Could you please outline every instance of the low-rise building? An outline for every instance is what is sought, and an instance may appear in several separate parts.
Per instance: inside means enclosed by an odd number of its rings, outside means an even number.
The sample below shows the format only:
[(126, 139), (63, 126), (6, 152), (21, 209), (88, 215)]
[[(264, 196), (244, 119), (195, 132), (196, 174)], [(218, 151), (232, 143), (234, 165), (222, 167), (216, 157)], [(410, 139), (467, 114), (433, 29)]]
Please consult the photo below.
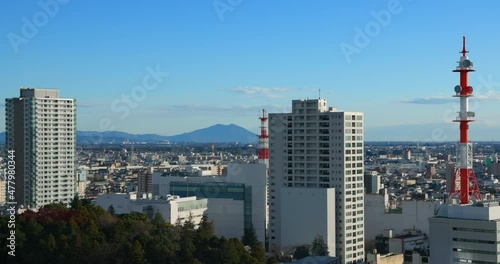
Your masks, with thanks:
[(419, 252), (414, 251), (414, 252), (409, 253), (405, 253), (404, 260), (404, 264), (426, 264), (430, 263), (430, 256), (427, 255), (429, 254), (422, 254)]
[(137, 178), (138, 178), (137, 182), (138, 188), (138, 194), (143, 194), (152, 193), (152, 174), (150, 173), (140, 173)]
[(89, 168), (85, 166), (81, 166), (78, 168), (77, 175), (77, 193), (80, 198), (86, 197), (87, 179), (88, 170)]
[(500, 250), (499, 246), (500, 242), (500, 200), (494, 200), (492, 201), (484, 201), (471, 204), (445, 204), (441, 205), (436, 216), (429, 219), (430, 231), (429, 236), (431, 263), (500, 263)]
[(406, 229), (418, 229), (427, 234), (429, 233), (429, 225), (428, 218), (433, 217), (438, 207), (442, 203), (439, 201), (418, 201), (414, 200), (406, 201), (401, 201), (399, 210), (390, 209), (390, 201), (387, 194), (379, 195), (367, 195), (365, 197), (365, 215), (367, 220), (365, 223), (366, 226), (365, 231), (365, 244), (367, 248), (373, 248), (376, 236), (384, 233), (385, 230), (392, 229), (395, 234), (400, 234)]
[(153, 194), (163, 196), (170, 194), (182, 197), (191, 196), (208, 199), (208, 207), (207, 214), (208, 218), (214, 222), (216, 233), (219, 236), (242, 238), (245, 229), (254, 227), (258, 241), (265, 244), (266, 238), (266, 232), (268, 224), (267, 185), (267, 172), (265, 164), (240, 164), (234, 163), (227, 166), (227, 176), (172, 176), (167, 173), (154, 172), (152, 181)]
[(395, 254), (391, 253), (387, 254), (382, 254), (376, 252), (376, 251), (373, 253), (368, 253), (366, 259), (368, 264), (402, 264), (404, 260), (404, 258), (403, 254)]
[(127, 194), (118, 193), (116, 194), (105, 194), (97, 196), (96, 204), (107, 210), (108, 208), (112, 207), (116, 214), (124, 214), (134, 212), (146, 213), (151, 219), (158, 212), (162, 214), (163, 218), (168, 222), (172, 224), (183, 223), (190, 219), (196, 227), (197, 227), (206, 211), (207, 211), (208, 203), (207, 199), (198, 199), (195, 197), (186, 197), (182, 198), (178, 196), (154, 197), (151, 196), (140, 198), (139, 199), (135, 193)]
[(394, 254), (403, 254), (407, 252), (420, 252), (424, 253), (428, 256), (428, 248), (429, 244), (427, 235), (419, 230), (415, 229), (404, 230), (403, 232), (397, 235), (393, 235), (393, 230), (389, 229), (382, 234), (376, 236), (375, 243), (375, 248), (378, 253), (383, 254), (393, 253)]
[(340, 264), (342, 263), (342, 259), (340, 257), (322, 256), (309, 256), (304, 258), (303, 258), (294, 262), (296, 264)]

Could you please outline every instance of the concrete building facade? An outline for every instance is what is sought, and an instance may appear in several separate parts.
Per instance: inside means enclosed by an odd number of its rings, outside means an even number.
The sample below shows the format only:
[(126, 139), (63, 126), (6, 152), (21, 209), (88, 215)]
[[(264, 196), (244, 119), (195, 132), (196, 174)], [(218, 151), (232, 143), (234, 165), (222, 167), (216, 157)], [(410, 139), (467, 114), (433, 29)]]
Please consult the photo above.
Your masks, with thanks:
[(208, 198), (208, 205), (207, 215), (209, 219), (214, 221), (217, 236), (233, 237), (241, 238), (245, 228), (250, 228), (251, 226), (255, 229), (258, 241), (265, 244), (266, 240), (266, 232), (268, 224), (267, 195), (267, 170), (265, 164), (229, 164), (227, 168), (227, 176), (178, 177), (158, 172), (154, 172), (152, 182), (153, 194), (163, 196), (170, 194), (174, 194), (181, 197), (190, 196), (195, 196), (199, 198)]
[[(291, 187), (281, 192), (281, 209), (283, 214), (292, 216), (283, 221), (280, 227), (282, 236), (282, 247), (290, 247), (303, 245), (306, 240), (310, 245), (316, 236), (321, 235), (328, 246), (330, 252), (335, 252), (336, 241), (335, 222), (335, 188), (297, 188)], [(317, 208), (325, 209), (318, 212)]]
[(428, 235), (429, 233), (429, 224), (428, 219), (434, 215), (441, 202), (429, 201), (402, 201), (401, 204), (402, 209), (400, 213), (388, 213), (389, 202), (387, 193), (382, 195), (365, 195), (365, 217), (369, 220), (365, 222), (366, 226), (365, 230), (366, 248), (373, 248), (376, 236), (381, 234), (385, 234), (387, 230), (391, 229), (395, 234), (399, 234), (405, 231), (405, 229), (411, 229), (415, 228)]
[(365, 173), (364, 177), (364, 182), (367, 194), (378, 194), (381, 188), (381, 176), (375, 171), (370, 172), (372, 173)]
[(153, 219), (155, 212), (160, 212), (166, 221), (172, 224), (182, 224), (190, 219), (191, 219), (194, 225), (198, 226), (202, 218), (208, 207), (208, 203), (207, 199), (198, 199), (195, 197), (186, 197), (182, 198), (178, 196), (155, 197), (138, 198), (136, 193), (126, 194), (118, 193), (120, 194), (105, 194), (97, 196), (96, 205), (103, 207), (106, 211), (112, 205), (116, 214), (125, 214), (135, 212), (144, 213)]
[(152, 173), (140, 173), (138, 176), (138, 193), (141, 194), (146, 193), (151, 193), (153, 192), (152, 187)]
[(6, 98), (6, 145), (8, 150), (15, 150), (16, 172), (16, 189), (15, 200), (18, 205), (35, 208), (55, 202), (69, 203), (76, 193), (76, 172), (77, 166), (76, 149), (76, 100), (60, 98), (58, 89), (41, 89), (21, 88), (19, 98)]
[(402, 254), (394, 254), (392, 253), (388, 254), (368, 253), (367, 256), (367, 262), (365, 263), (372, 264), (400, 264), (404, 263), (404, 255)]
[(499, 200), (494, 201), (485, 201), (470, 205), (459, 205), (443, 204), (435, 217), (429, 218), (430, 232), (429, 236), (431, 263), (476, 263), (487, 264), (500, 263), (500, 211)]
[[(270, 185), (270, 222), (269, 247), (271, 251), (281, 250), (284, 236), (280, 227), (293, 216), (282, 210), (282, 203), (283, 193), (289, 188), (336, 188), (336, 227), (335, 231), (336, 241), (335, 249), (330, 251), (330, 255), (342, 258), (343, 263), (355, 263), (364, 261), (364, 189), (363, 176), (364, 172), (363, 119), (363, 113), (355, 112), (342, 112), (327, 106), (326, 99), (314, 99), (310, 100), (292, 100), (292, 113), (274, 113), (269, 115)], [(314, 205), (310, 205), (316, 207), (317, 213), (327, 209)]]
[(86, 197), (87, 179), (88, 171), (88, 167), (86, 166), (79, 166), (77, 173), (77, 192), (80, 198), (82, 198)]
[(376, 236), (376, 241), (375, 248), (378, 253), (385, 254), (391, 253), (396, 254), (403, 254), (408, 251), (416, 251), (428, 254), (428, 238), (427, 234), (423, 233), (417, 229), (409, 229), (401, 233), (393, 236), (393, 230), (388, 230), (383, 234)]

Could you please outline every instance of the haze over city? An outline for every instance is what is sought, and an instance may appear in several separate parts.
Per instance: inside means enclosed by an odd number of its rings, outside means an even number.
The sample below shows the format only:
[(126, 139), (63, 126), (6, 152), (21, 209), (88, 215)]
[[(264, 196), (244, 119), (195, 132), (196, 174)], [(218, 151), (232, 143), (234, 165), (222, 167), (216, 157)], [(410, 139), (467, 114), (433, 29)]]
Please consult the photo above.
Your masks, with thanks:
[(497, 27), (500, 4), (493, 1), (469, 2), (417, 0), (350, 1), (176, 0), (127, 1), (5, 0), (0, 6), (0, 50), (3, 66), (0, 77), (4, 100), (0, 101), (0, 202), (0, 255), (15, 263), (133, 263), (280, 264), (284, 263), (387, 264), (500, 263), (500, 152), (498, 108), (500, 97), (500, 74)]
[[(263, 107), (271, 113), (291, 111), (291, 99), (317, 98), (320, 94), (331, 105), (345, 111), (361, 111), (365, 113), (366, 140), (454, 141), (457, 137), (456, 125), (450, 121), (456, 117), (457, 105), (452, 96), (457, 80), (453, 73), (462, 35), (467, 35), (477, 73), (471, 73), (471, 84), (475, 89), (476, 98), (471, 100), (471, 109), (476, 112), (476, 122), (471, 133), (471, 140), (493, 140), (500, 123), (495, 117), (495, 106), (500, 98), (500, 68), (496, 54), (498, 37), (492, 34), (498, 28), (489, 22), (496, 20), (500, 5), (495, 1), (485, 1), (470, 4), (467, 12), (459, 5), (429, 1), (369, 1), (360, 5), (358, 1), (316, 1), (312, 2), (286, 1), (241, 1), (229, 5), (223, 1), (150, 1), (146, 4), (118, 1), (69, 1), (48, 12), (36, 2), (6, 1), (0, 10), (0, 31), (4, 37), (0, 44), (4, 66), (1, 75), (4, 97), (18, 97), (19, 87), (59, 88), (62, 97), (78, 99), (78, 131), (113, 130), (131, 133), (154, 133), (162, 135), (172, 135), (218, 124), (236, 124), (257, 133), (259, 124), (257, 117)], [(36, 21), (38, 12), (47, 12), (47, 20)], [(144, 85), (145, 78), (152, 89), (133, 90)], [(5, 112), (2, 102), (0, 118), (4, 118)], [(6, 130), (2, 121), (0, 131)]]

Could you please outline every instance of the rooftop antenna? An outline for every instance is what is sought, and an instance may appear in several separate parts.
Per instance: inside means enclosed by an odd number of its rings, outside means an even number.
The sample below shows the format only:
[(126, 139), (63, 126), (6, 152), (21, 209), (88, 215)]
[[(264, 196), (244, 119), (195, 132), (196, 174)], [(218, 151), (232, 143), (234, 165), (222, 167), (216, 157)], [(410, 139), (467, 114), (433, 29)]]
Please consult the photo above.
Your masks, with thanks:
[(269, 158), (269, 144), (267, 124), (268, 117), (265, 109), (262, 109), (262, 117), (258, 117), (261, 121), (261, 133), (259, 136), (259, 147), (258, 154), (259, 163), (266, 164), (268, 164)]
[(319, 95), (318, 99), (321, 99), (321, 89), (318, 89)]
[(477, 183), (475, 174), (473, 168), (473, 145), (469, 138), (469, 122), (473, 122), (473, 120), (475, 113), (468, 110), (468, 98), (473, 96), (473, 88), (468, 83), (468, 73), (476, 71), (473, 68), (473, 64), (465, 54), (469, 52), (466, 49), (466, 37), (463, 35), (462, 48), (462, 56), (458, 62), (459, 64), (453, 72), (460, 72), (460, 85), (456, 85), (454, 89), (455, 93), (454, 97), (460, 98), (460, 110), (458, 118), (453, 122), (459, 122), (460, 140), (457, 146), (457, 159), (455, 172), (453, 176), (450, 192), (450, 199), (459, 196), (460, 200), (460, 204), (470, 204), (472, 195), (477, 200), (482, 200), (479, 187)]

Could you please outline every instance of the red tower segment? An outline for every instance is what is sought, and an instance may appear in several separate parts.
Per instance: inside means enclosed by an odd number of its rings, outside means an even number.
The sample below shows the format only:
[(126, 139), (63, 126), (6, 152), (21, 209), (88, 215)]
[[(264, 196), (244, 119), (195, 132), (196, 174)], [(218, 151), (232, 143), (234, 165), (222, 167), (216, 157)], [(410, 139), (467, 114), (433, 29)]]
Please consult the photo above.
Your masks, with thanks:
[(258, 118), (261, 120), (261, 133), (259, 136), (259, 154), (258, 158), (261, 164), (262, 163), (267, 164), (269, 159), (269, 148), (267, 127), (266, 123), (268, 119), (266, 115), (266, 112), (264, 108), (262, 111), (262, 117)]
[(472, 144), (469, 140), (469, 122), (473, 122), (474, 112), (468, 111), (468, 98), (473, 96), (473, 88), (468, 85), (468, 73), (476, 71), (473, 68), (473, 64), (465, 54), (469, 52), (466, 49), (466, 40), (464, 35), (463, 40), (462, 58), (460, 58), (459, 65), (453, 72), (460, 72), (460, 85), (455, 86), (455, 93), (454, 97), (458, 97), (460, 100), (460, 111), (458, 117), (454, 122), (460, 122), (460, 140), (457, 146), (457, 155), (456, 168), (451, 185), (450, 192), (450, 197), (453, 198), (458, 194), (460, 195), (460, 204), (468, 204), (471, 200), (471, 196), (474, 196), (478, 200), (482, 199), (473, 169), (473, 148)]

